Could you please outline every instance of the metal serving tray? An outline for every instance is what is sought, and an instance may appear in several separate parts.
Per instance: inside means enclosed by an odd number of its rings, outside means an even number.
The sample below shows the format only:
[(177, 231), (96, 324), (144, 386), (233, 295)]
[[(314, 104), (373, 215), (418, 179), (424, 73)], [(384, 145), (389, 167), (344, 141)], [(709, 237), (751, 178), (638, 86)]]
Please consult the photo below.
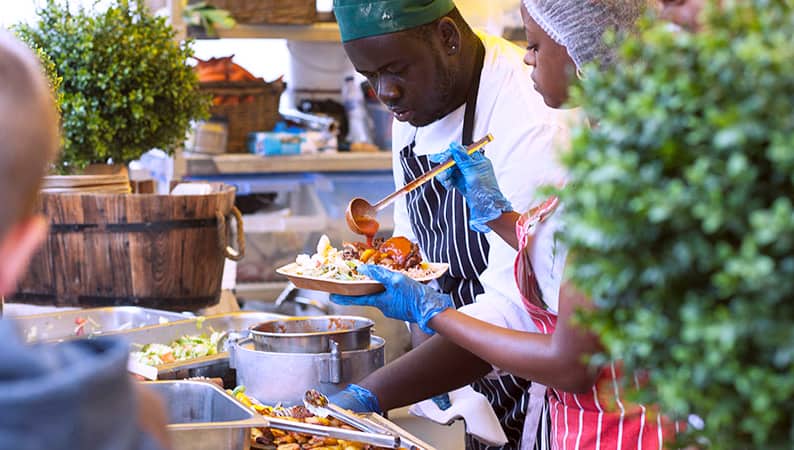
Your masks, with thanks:
[(365, 418), (387, 429), (400, 437), (401, 447), (413, 450), (437, 450), (433, 446), (423, 441), (387, 419), (375, 413), (364, 414)]
[(9, 317), (9, 319), (15, 321), (28, 342), (49, 342), (66, 340), (89, 336), (105, 335), (147, 326), (163, 324), (186, 319), (186, 315), (180, 313), (130, 306), (82, 309), (75, 309), (50, 313)]
[[(132, 347), (155, 343), (168, 344), (185, 335), (193, 335), (215, 331), (224, 332), (247, 331), (249, 327), (270, 320), (286, 317), (278, 314), (259, 312), (237, 312), (207, 316), (174, 322), (115, 333), (108, 333), (124, 338)], [(224, 351), (214, 355), (166, 364), (157, 366), (157, 379), (181, 379), (195, 377), (213, 377), (226, 378), (229, 374), (229, 354)]]
[[(360, 420), (368, 425), (366, 426), (379, 428), (388, 432), (364, 431), (341, 429), (292, 421), (287, 419), (267, 417), (270, 428), (316, 436), (326, 436), (353, 442), (368, 442), (379, 447), (392, 448), (396, 445), (401, 450), (437, 450), (429, 444), (421, 440), (382, 416), (372, 413), (359, 415)], [(276, 450), (277, 446), (270, 444), (262, 444), (255, 442), (251, 444), (251, 449), (262, 450)], [(400, 440), (395, 440), (396, 436)]]
[(174, 450), (248, 450), (250, 446), (251, 427), (264, 427), (267, 423), (264, 418), (241, 404), (212, 383), (184, 380), (186, 381), (162, 381), (145, 383), (146, 386), (154, 390), (164, 401), (168, 411), (169, 423), (168, 427)]
[[(251, 428), (274, 427), (323, 436), (328, 428), (315, 425), (263, 417), (243, 405), (212, 383), (184, 380), (148, 382), (144, 384), (160, 395), (166, 405), (169, 421), (168, 427), (174, 450), (250, 450), (251, 446)], [(400, 437), (400, 448), (412, 450), (435, 450), (433, 447), (417, 438), (388, 420), (376, 414), (365, 414), (363, 419), (373, 422)], [(355, 440), (355, 433), (350, 433), (350, 437)], [(252, 448), (276, 448), (256, 446)]]

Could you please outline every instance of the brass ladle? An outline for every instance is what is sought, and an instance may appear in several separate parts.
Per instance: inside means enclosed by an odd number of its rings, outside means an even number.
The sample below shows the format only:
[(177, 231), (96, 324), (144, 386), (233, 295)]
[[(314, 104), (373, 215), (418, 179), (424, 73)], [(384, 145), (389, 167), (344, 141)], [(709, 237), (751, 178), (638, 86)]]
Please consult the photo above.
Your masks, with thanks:
[[(388, 206), (398, 197), (414, 190), (433, 178), (440, 173), (452, 167), (455, 163), (454, 159), (450, 159), (445, 162), (420, 176), (397, 191), (389, 195), (373, 205), (363, 198), (355, 198), (350, 201), (346, 211), (346, 221), (350, 229), (355, 233), (371, 237), (378, 231), (379, 225), (375, 218), (378, 212)], [(467, 153), (472, 154), (494, 140), (493, 135), (489, 133), (488, 135), (466, 147)]]

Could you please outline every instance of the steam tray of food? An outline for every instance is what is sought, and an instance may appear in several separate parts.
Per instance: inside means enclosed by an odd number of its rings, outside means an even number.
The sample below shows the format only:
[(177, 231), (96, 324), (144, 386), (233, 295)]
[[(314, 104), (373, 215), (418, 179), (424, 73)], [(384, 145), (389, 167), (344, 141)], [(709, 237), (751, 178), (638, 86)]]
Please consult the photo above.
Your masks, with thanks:
[(119, 332), (154, 325), (159, 325), (189, 318), (180, 313), (128, 306), (83, 309), (75, 309), (50, 313), (16, 316), (11, 318), (19, 327), (28, 342), (52, 342)]
[[(292, 431), (286, 431), (273, 423), (279, 420), (285, 420), (317, 427), (319, 432), (320, 428), (329, 427), (357, 432), (366, 432), (370, 430), (359, 430), (333, 417), (322, 417), (314, 415), (310, 410), (303, 406), (294, 406), (288, 407), (263, 405), (254, 398), (246, 394), (244, 386), (238, 386), (235, 390), (226, 391), (240, 402), (259, 414), (269, 419), (271, 423), (271, 428), (252, 428), (251, 433), (251, 448), (262, 450), (302, 450), (306, 449), (323, 450), (383, 450), (387, 448), (346, 439)], [(387, 431), (389, 435), (399, 437), (397, 448), (409, 450), (436, 450), (431, 446), (384, 418), (375, 414), (360, 415), (363, 422), (370, 423), (375, 427)]]
[(201, 376), (226, 378), (229, 374), (229, 355), (222, 344), (231, 332), (246, 332), (250, 327), (267, 321), (285, 317), (278, 314), (255, 312), (237, 312), (201, 317), (131, 330), (117, 334), (129, 342), (133, 350), (130, 357), (136, 364), (156, 367), (158, 379), (177, 379)]

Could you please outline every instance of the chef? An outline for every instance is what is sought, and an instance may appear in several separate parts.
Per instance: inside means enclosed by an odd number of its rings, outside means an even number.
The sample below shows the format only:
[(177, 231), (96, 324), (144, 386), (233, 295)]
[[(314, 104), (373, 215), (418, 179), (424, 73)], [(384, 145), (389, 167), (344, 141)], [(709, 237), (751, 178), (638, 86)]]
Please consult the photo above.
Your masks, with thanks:
[[(340, 29), (344, 48), (357, 71), (367, 78), (380, 99), (391, 111), (396, 119), (393, 129), (393, 168), (396, 187), (402, 187), (439, 163), (437, 155), (455, 141), (467, 145), (491, 132), (496, 140), (485, 148), (507, 201), (494, 207), (499, 211), (526, 210), (540, 198), (535, 188), (562, 178), (554, 156), (557, 141), (567, 139), (566, 118), (549, 109), (529, 83), (531, 70), (522, 63), (523, 50), (505, 40), (472, 30), (450, 0), (334, 0), (334, 10)], [(512, 276), (515, 251), (487, 227), (485, 217), (475, 230), (469, 229), (469, 218), (479, 215), (469, 209), (460, 192), (446, 189), (435, 179), (395, 202), (395, 234), (418, 242), (426, 261), (450, 264), (449, 272), (438, 281), (438, 289), (451, 295), (456, 307), (468, 314), (503, 327), (532, 331), (536, 330), (524, 310)], [(489, 446), (467, 435), (467, 448), (540, 448), (545, 439), (535, 439), (538, 419), (544, 404), (543, 394), (530, 397), (530, 381), (501, 373), (482, 360), (436, 335), (409, 353), (332, 399), (352, 409), (386, 410), (413, 403), (469, 384), (488, 399), (508, 442), (502, 446)], [(532, 418), (525, 431), (527, 411)]]

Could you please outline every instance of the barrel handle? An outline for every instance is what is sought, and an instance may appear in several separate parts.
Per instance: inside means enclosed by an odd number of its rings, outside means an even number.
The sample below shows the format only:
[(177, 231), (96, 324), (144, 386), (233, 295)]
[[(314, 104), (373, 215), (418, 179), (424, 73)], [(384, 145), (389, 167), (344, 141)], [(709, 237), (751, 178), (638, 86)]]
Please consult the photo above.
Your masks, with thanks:
[(231, 213), (234, 217), (236, 221), (237, 233), (237, 250), (228, 245), (228, 238), (227, 221), (225, 216), (220, 211), (216, 211), (217, 225), (218, 240), (220, 248), (226, 258), (235, 261), (239, 261), (245, 256), (245, 240), (243, 230), (243, 221), (241, 212), (234, 206), (232, 206)]

